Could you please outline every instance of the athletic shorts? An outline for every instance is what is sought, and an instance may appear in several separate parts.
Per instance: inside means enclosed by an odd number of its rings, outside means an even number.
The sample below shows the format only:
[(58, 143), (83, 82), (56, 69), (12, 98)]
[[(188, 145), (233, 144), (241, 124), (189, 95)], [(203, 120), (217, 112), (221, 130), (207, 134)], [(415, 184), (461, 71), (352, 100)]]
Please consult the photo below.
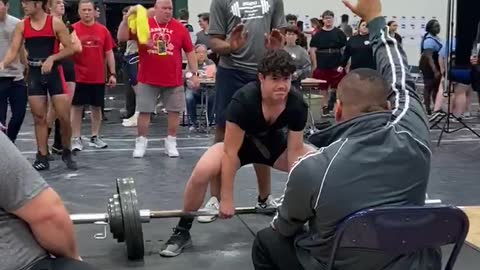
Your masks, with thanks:
[(48, 74), (42, 74), (41, 67), (34, 66), (30, 66), (27, 78), (28, 92), (28, 96), (46, 96), (48, 95), (53, 96), (57, 95), (68, 94), (68, 90), (64, 78), (63, 69), (61, 65), (54, 65), (50, 73)]
[(157, 101), (159, 97), (165, 108), (168, 112), (183, 112), (186, 106), (184, 86), (172, 87), (159, 87), (141, 83), (139, 83), (136, 95), (136, 107), (139, 112), (146, 113), (151, 113), (155, 112)]
[(469, 85), (472, 83), (471, 74), (471, 70), (469, 69), (452, 69), (450, 72), (449, 76), (449, 80), (450, 80), (454, 83), (459, 83), (467, 85)]
[(104, 103), (105, 93), (105, 84), (97, 84), (77, 83), (75, 88), (75, 92), (72, 101), (72, 105), (76, 106), (80, 106), (89, 105), (95, 107), (103, 107)]
[(76, 79), (75, 74), (74, 68), (74, 64), (73, 60), (69, 59), (66, 59), (61, 62), (63, 68), (64, 76), (66, 82), (75, 82)]
[(471, 73), (472, 87), (476, 92), (480, 93), (480, 65), (476, 65), (472, 67)]
[(330, 88), (335, 89), (339, 86), (338, 85), (345, 75), (345, 72), (338, 72), (337, 69), (316, 69), (313, 74), (313, 78), (326, 81), (326, 83), (324, 83), (320, 84), (320, 89), (324, 90), (328, 90)]
[(250, 164), (263, 164), (268, 166), (273, 167), (274, 164), (284, 152), (287, 148), (287, 130), (276, 130), (270, 132), (264, 136), (258, 137), (254, 136), (246, 135), (242, 145), (240, 148), (238, 155), (241, 165), (242, 166)]
[(216, 95), (215, 103), (216, 123), (217, 127), (225, 127), (226, 120), (225, 117), (226, 110), (234, 94), (245, 85), (253, 81), (257, 80), (257, 73), (249, 73), (242, 71), (231, 69), (224, 68), (219, 66), (216, 73)]

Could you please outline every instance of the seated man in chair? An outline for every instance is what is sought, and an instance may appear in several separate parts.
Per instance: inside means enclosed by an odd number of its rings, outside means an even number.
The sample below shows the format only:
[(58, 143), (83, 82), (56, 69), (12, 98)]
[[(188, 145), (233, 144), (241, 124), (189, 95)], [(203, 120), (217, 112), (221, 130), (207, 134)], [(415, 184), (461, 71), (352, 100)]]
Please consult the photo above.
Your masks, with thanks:
[[(429, 178), (431, 157), (429, 129), (426, 112), (415, 90), (415, 85), (408, 70), (405, 53), (396, 40), (388, 35), (388, 28), (381, 12), (381, 0), (358, 0), (356, 7), (344, 0), (345, 4), (355, 13), (367, 21), (378, 71), (370, 69), (358, 69), (348, 73), (338, 86), (335, 114), (337, 125), (313, 135), (310, 140), (319, 150), (304, 157), (293, 167), (289, 174), (284, 195), (271, 226), (258, 232), (252, 250), (252, 259), (256, 270), (290, 269), (321, 270), (325, 269), (329, 259), (337, 226), (349, 215), (363, 209), (382, 206), (403, 206), (424, 205), (427, 183)], [(407, 254), (392, 254), (371, 250), (349, 248), (339, 250), (334, 266), (336, 270), (384, 269), (395, 270), (415, 269), (420, 270), (441, 269), (441, 254), (435, 249), (427, 249)]]
[[(203, 102), (208, 104), (207, 108), (207, 115), (210, 126), (213, 121), (214, 109), (215, 93), (209, 93), (209, 88), (192, 89), (191, 84), (189, 80), (193, 75), (191, 72), (187, 72), (185, 76), (187, 80), (187, 86), (185, 95), (186, 97), (186, 106), (187, 112), (189, 119), (190, 131), (194, 131), (198, 129), (199, 125), (197, 121), (197, 105), (201, 103), (202, 93), (200, 92), (204, 91), (208, 97), (208, 103), (205, 99)], [(195, 51), (198, 62), (198, 71), (201, 79), (210, 79), (215, 78), (216, 66), (212, 60), (208, 59), (207, 54), (207, 47), (201, 44), (195, 45)]]

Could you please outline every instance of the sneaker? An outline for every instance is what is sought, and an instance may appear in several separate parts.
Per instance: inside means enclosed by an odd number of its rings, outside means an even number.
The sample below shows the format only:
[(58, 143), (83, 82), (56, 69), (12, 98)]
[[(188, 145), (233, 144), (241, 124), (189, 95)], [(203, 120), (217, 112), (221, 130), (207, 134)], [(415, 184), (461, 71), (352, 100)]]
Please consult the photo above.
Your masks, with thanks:
[(64, 149), (62, 153), (62, 159), (63, 161), (66, 165), (68, 169), (73, 170), (77, 170), (78, 168), (77, 164), (72, 158), (72, 154), (70, 150), (68, 149)]
[(127, 119), (124, 119), (122, 125), (125, 127), (136, 127), (138, 122), (138, 117), (139, 113), (135, 113), (133, 116)]
[(36, 158), (32, 166), (38, 171), (49, 170), (49, 164), (48, 155), (46, 155), (44, 156), (39, 153), (37, 153)]
[(89, 146), (94, 147), (98, 149), (103, 149), (108, 147), (108, 145), (102, 140), (97, 136), (92, 136), (89, 142)]
[(278, 206), (278, 204), (272, 195), (269, 195), (265, 202), (260, 202), (258, 199), (256, 206), (256, 208), (260, 208), (264, 209), (271, 208), (277, 208)]
[(173, 229), (174, 233), (166, 243), (164, 248), (159, 252), (160, 255), (166, 257), (174, 257), (179, 255), (183, 250), (185, 248), (191, 247), (192, 245), (191, 237), (189, 231), (178, 227)]
[[(205, 205), (203, 209), (199, 209), (202, 210), (219, 210), (219, 202), (217, 198), (212, 196), (209, 200)], [(198, 222), (203, 223), (207, 223), (215, 221), (217, 218), (217, 216), (199, 216), (197, 219)]]
[(179, 155), (177, 148), (176, 137), (168, 136), (165, 140), (165, 153), (171, 158), (178, 157)]
[(146, 137), (141, 136), (136, 138), (135, 149), (133, 152), (133, 157), (136, 158), (142, 158), (144, 155), (146, 151), (148, 143), (148, 141)]
[(74, 151), (82, 151), (83, 149), (83, 143), (81, 137), (77, 137), (73, 139), (71, 148), (73, 152)]

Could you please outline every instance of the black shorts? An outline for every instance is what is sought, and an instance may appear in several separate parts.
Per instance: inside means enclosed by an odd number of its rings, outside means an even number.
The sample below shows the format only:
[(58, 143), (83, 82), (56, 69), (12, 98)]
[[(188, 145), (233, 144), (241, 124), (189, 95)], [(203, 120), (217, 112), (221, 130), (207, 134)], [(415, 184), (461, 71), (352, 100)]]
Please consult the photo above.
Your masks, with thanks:
[(472, 67), (471, 74), (472, 86), (473, 90), (479, 93), (480, 93), (480, 65), (476, 65)]
[(66, 59), (61, 62), (62, 64), (64, 75), (65, 81), (68, 82), (75, 82), (75, 78), (74, 64), (73, 60), (69, 59)]
[(68, 92), (64, 78), (63, 69), (61, 65), (56, 64), (52, 67), (52, 71), (48, 74), (41, 74), (41, 67), (34, 67), (30, 66), (27, 78), (28, 92), (28, 96), (46, 96), (48, 95), (53, 96), (57, 95), (68, 94)]
[(273, 167), (274, 164), (284, 152), (287, 148), (287, 138), (288, 130), (276, 130), (270, 132), (264, 136), (259, 137), (255, 136), (246, 135), (243, 143), (239, 151), (238, 156), (240, 160), (241, 166), (252, 164), (261, 164)]
[(80, 106), (89, 105), (96, 107), (103, 107), (104, 103), (105, 91), (105, 84), (95, 84), (77, 83), (76, 86), (74, 96), (72, 101), (72, 105), (76, 106)]
[(449, 78), (453, 83), (459, 83), (467, 85), (469, 85), (472, 83), (471, 76), (471, 70), (469, 69), (455, 68), (450, 71)]

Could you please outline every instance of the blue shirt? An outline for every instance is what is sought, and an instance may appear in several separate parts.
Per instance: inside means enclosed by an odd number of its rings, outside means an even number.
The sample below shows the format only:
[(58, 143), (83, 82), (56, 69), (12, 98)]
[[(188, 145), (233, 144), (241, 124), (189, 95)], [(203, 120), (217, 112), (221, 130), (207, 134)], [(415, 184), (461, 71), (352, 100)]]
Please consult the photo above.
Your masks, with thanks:
[(438, 52), (440, 51), (442, 47), (442, 43), (440, 39), (437, 37), (430, 35), (432, 34), (427, 34), (427, 35), (423, 43), (423, 48), (424, 50), (428, 49), (432, 49), (433, 51)]
[[(439, 53), (442, 58), (446, 58), (448, 57), (447, 52), (447, 46), (449, 50), (450, 48), (450, 46), (448, 45), (445, 46), (443, 46)], [(451, 40), (453, 41), (449, 41), (452, 42), (451, 52), (449, 53), (455, 53), (456, 49), (456, 39)]]

